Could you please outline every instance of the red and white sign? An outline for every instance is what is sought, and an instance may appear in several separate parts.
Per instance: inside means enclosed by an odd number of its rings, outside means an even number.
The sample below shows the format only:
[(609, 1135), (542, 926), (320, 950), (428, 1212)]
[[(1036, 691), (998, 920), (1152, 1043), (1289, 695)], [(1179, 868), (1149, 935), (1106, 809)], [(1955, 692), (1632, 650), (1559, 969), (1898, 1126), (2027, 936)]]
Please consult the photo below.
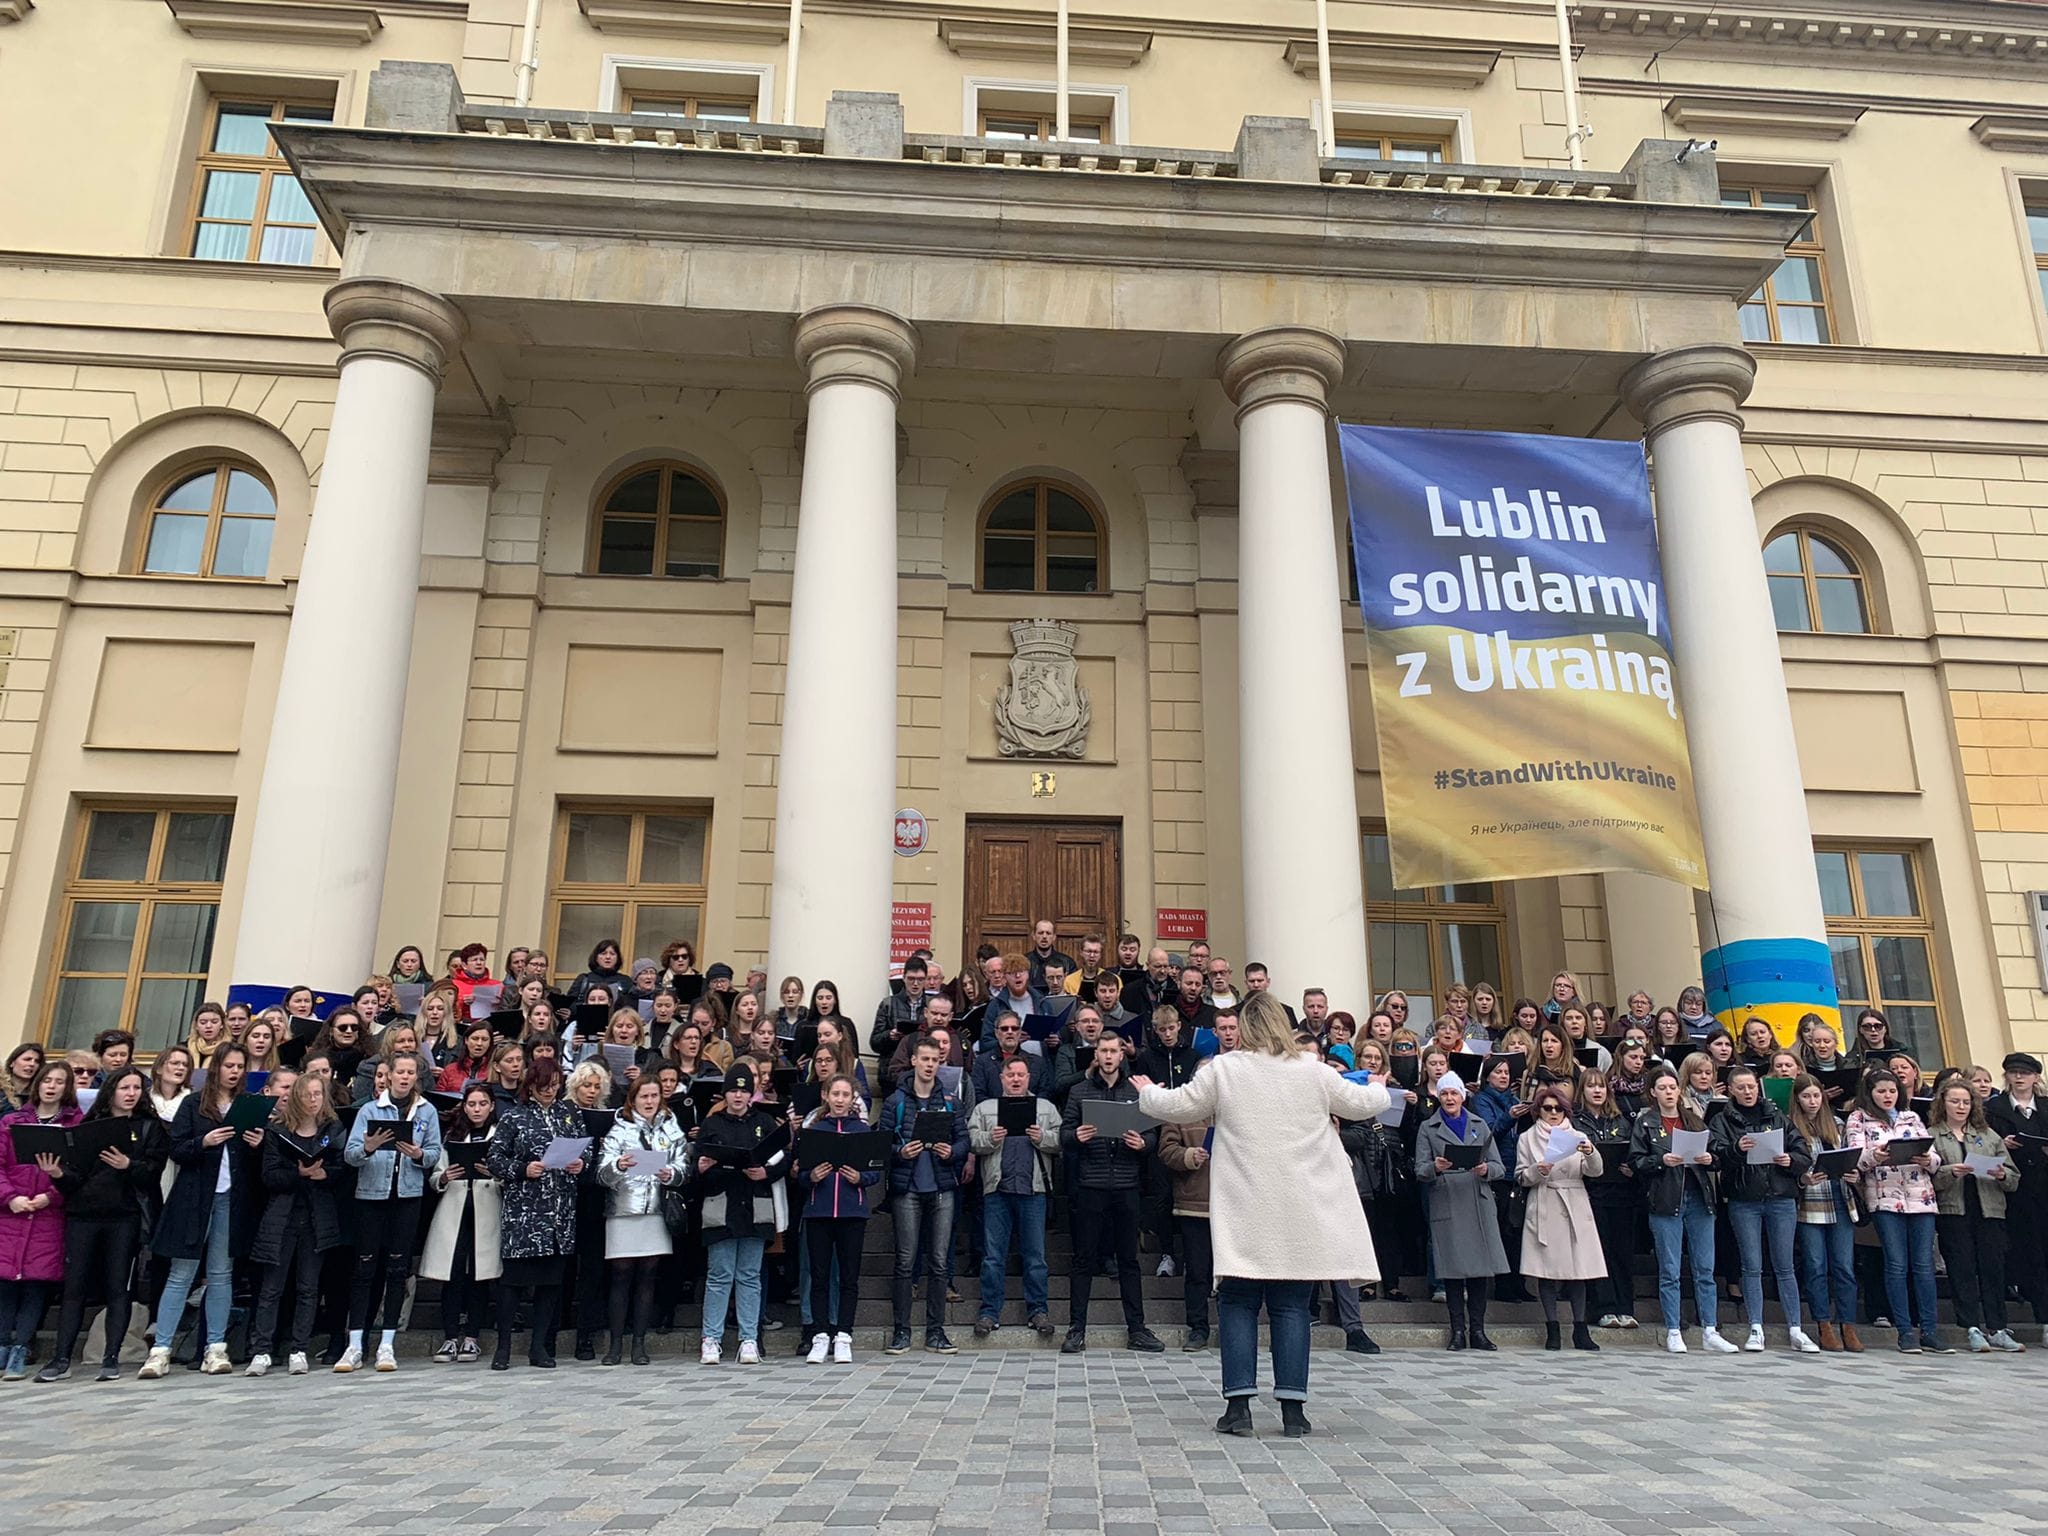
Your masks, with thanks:
[(913, 952), (932, 948), (932, 904), (926, 903), (894, 902), (892, 906), (891, 923), (890, 958), (892, 977), (900, 975), (901, 967)]
[(1162, 941), (1189, 941), (1206, 938), (1206, 909), (1176, 909), (1157, 910), (1156, 937)]
[(897, 810), (894, 820), (894, 851), (897, 856), (907, 858), (916, 856), (926, 850), (929, 840), (929, 828), (925, 816), (918, 810), (905, 808)]

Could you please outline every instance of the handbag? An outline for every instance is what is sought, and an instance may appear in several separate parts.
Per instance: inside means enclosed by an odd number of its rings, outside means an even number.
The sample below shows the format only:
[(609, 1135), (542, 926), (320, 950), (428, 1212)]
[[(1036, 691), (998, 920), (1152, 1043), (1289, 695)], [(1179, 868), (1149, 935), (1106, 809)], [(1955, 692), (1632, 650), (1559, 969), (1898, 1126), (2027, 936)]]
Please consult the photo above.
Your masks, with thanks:
[(681, 1180), (659, 1186), (659, 1207), (661, 1216), (672, 1241), (680, 1246), (690, 1231), (692, 1199)]

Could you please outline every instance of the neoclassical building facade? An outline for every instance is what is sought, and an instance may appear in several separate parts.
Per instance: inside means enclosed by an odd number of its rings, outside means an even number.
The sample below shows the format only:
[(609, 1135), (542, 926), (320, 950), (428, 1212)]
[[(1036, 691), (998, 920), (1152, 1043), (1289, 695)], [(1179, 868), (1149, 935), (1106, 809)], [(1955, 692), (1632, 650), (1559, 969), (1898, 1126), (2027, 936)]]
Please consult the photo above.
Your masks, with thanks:
[[(2032, 893), (2048, 880), (2048, 113), (2048, 10), (1994, 3), (1690, 13), (1581, 7), (1571, 43), (1577, 126), (1547, 4), (1333, 5), (1326, 103), (1309, 5), (1104, 6), (1073, 28), (1063, 140), (1050, 6), (812, 0), (791, 49), (788, 6), (757, 0), (544, 0), (535, 50), (507, 0), (0, 0), (0, 204), (24, 212), (0, 256), (0, 979), (8, 1034), (74, 1044), (118, 1024), (159, 1046), (230, 985), (350, 987), (402, 945), (542, 943), (567, 974), (600, 936), (836, 980), (854, 1005), (872, 1001), (897, 938), (929, 937), (945, 964), (1051, 916), (1063, 934), (1193, 935), (1354, 1008), (1390, 984), (1430, 998), (1458, 979), (1539, 995), (1567, 967), (1601, 1000), (1734, 973), (1720, 1000), (1790, 1007), (1810, 989), (1885, 1007), (1925, 1059), (1986, 1060), (2048, 1039)], [(1395, 891), (1330, 420), (1645, 439), (1650, 450), (1712, 891), (1622, 873)], [(42, 133), (86, 59), (122, 105), (59, 142)], [(1721, 963), (1760, 942), (1781, 958), (1782, 997)]]

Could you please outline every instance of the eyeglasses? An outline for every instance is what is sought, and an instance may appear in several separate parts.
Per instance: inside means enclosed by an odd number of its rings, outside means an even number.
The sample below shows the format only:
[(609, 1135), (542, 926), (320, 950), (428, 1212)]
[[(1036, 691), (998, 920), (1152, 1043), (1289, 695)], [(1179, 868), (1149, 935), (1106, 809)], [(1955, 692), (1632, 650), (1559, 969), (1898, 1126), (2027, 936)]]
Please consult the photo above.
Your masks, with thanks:
[(1539, 1109), (1538, 1113), (1545, 1116), (1560, 1115), (1564, 1113), (1562, 1106), (1554, 1103), (1547, 1103)]

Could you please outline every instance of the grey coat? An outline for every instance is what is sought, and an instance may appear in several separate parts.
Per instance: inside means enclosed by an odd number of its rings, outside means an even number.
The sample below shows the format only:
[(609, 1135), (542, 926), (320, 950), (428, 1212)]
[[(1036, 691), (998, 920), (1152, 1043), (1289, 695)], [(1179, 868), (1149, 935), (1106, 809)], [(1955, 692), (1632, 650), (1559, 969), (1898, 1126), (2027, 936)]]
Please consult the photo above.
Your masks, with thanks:
[[(1444, 1148), (1457, 1142), (1439, 1112), (1432, 1115), (1418, 1130), (1414, 1171), (1425, 1192), (1436, 1275), (1444, 1279), (1472, 1279), (1506, 1273), (1509, 1265), (1500, 1236), (1491, 1181), (1464, 1169), (1441, 1174), (1434, 1165)], [(1489, 1127), (1476, 1112), (1468, 1109), (1464, 1145), (1480, 1147), (1490, 1175), (1499, 1173), (1502, 1161)]]

